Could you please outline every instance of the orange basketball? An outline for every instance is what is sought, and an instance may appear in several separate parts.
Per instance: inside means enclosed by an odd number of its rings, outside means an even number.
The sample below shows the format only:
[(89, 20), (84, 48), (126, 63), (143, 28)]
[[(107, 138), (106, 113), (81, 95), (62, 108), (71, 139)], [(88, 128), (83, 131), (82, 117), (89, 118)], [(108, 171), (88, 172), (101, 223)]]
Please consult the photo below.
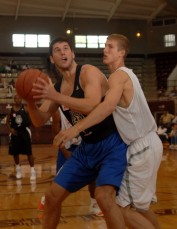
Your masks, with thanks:
[(15, 84), (15, 87), (18, 95), (22, 98), (27, 101), (33, 101), (36, 100), (32, 97), (38, 94), (37, 93), (32, 91), (33, 83), (35, 83), (39, 77), (45, 80), (49, 83), (49, 80), (47, 75), (43, 72), (37, 69), (30, 68), (30, 69), (25, 70), (21, 72), (18, 76), (17, 80)]

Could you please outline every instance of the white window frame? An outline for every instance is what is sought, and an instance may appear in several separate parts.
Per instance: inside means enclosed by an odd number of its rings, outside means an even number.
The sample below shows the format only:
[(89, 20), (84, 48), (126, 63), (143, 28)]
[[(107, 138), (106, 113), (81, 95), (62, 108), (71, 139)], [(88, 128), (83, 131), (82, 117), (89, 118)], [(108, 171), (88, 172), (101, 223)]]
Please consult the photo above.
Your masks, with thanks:
[(14, 34), (13, 33), (12, 38), (13, 47), (17, 47), (34, 48), (48, 48), (50, 44), (50, 35), (46, 34)]
[(99, 48), (103, 48), (105, 47), (105, 43), (107, 38), (107, 35), (75, 35), (75, 48), (97, 48), (95, 49)]
[(25, 35), (23, 34), (13, 34), (12, 37), (13, 47), (24, 47), (25, 41)]
[(26, 34), (25, 37), (25, 47), (28, 48), (37, 48), (37, 35), (35, 34)]
[(87, 43), (86, 36), (80, 35), (75, 35), (75, 48), (86, 48), (87, 47)]
[(167, 47), (172, 47), (176, 46), (176, 38), (175, 34), (168, 34), (164, 35), (164, 46)]
[(43, 48), (44, 47), (48, 48), (50, 44), (50, 35), (46, 34), (39, 34), (38, 37), (38, 47)]

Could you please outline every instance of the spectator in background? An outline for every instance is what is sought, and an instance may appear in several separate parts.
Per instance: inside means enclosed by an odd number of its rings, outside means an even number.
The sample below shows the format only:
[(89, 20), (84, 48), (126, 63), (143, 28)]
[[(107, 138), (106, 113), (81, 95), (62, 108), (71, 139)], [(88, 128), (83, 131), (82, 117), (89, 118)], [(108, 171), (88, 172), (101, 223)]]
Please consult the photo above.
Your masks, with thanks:
[(28, 63), (24, 63), (26, 64), (22, 65), (21, 69), (24, 70), (31, 68), (30, 67)]
[(17, 72), (17, 68), (18, 68), (16, 63), (13, 59), (10, 64), (11, 66), (12, 72)]
[(164, 125), (167, 129), (170, 129), (172, 122), (172, 121), (175, 117), (175, 116), (167, 111), (165, 111), (164, 114), (163, 113), (160, 117), (160, 123)]
[(9, 82), (7, 87), (8, 91), (7, 95), (5, 96), (8, 98), (12, 98), (13, 94), (14, 84), (13, 80)]
[(174, 119), (173, 118), (172, 123), (177, 123), (177, 114), (176, 112)]
[(173, 97), (177, 96), (177, 90), (175, 86), (173, 86), (173, 88), (170, 92), (169, 97)]
[(0, 73), (5, 73), (5, 66), (4, 65), (0, 63)]
[(177, 123), (173, 123), (171, 127), (171, 132), (169, 133), (170, 141), (170, 149), (174, 149), (177, 150)]
[(9, 64), (7, 64), (4, 66), (5, 70), (6, 73), (10, 73), (11, 71), (11, 65)]
[(158, 91), (158, 96), (159, 98), (165, 96), (165, 91), (164, 87), (161, 87)]
[(167, 128), (162, 124), (160, 124), (157, 130), (157, 133), (163, 143), (168, 142), (168, 137)]

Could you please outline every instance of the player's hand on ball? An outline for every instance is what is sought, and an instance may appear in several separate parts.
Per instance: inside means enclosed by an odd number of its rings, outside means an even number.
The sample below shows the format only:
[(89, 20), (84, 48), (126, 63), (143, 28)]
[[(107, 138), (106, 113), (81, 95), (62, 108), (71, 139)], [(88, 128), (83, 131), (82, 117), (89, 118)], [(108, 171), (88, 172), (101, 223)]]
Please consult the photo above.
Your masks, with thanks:
[(53, 85), (51, 84), (50, 84), (43, 79), (41, 78), (39, 78), (33, 85), (32, 91), (37, 95), (34, 95), (34, 99), (47, 99), (54, 100), (58, 94)]
[(15, 86), (17, 93), (21, 98), (29, 102), (33, 102), (41, 98), (35, 97), (37, 98), (33, 97), (39, 95), (31, 89), (33, 89), (33, 84), (37, 82), (39, 78), (40, 79), (43, 79), (42, 83), (44, 81), (47, 83), (45, 84), (49, 84), (49, 77), (43, 72), (37, 69), (30, 68), (32, 69), (23, 70), (25, 71), (20, 72), (16, 81)]

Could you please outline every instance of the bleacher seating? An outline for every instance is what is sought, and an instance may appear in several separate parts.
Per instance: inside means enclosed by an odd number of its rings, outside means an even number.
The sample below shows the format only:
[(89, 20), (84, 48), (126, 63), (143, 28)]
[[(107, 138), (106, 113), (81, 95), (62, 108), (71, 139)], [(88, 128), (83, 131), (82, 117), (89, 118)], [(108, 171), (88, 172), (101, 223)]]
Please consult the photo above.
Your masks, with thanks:
[[(165, 90), (167, 86), (167, 79), (170, 73), (173, 69), (177, 62), (177, 55), (172, 53), (168, 54), (163, 54), (153, 55), (146, 57), (142, 55), (140, 56), (136, 55), (128, 56), (125, 62), (126, 66), (132, 69), (137, 76), (144, 91), (145, 95), (148, 99), (157, 99), (157, 91), (164, 86)], [(0, 64), (6, 64), (14, 61), (17, 66), (21, 69), (24, 65), (28, 64), (31, 67), (40, 69), (44, 71), (48, 70), (48, 62), (47, 57), (43, 55), (44, 56), (4, 56), (0, 57)], [(102, 59), (102, 54), (94, 55), (81, 54), (83, 55), (76, 55), (76, 61), (81, 64), (91, 64), (96, 66), (108, 77), (110, 73), (106, 65), (103, 64)], [(1, 93), (0, 99), (10, 99), (6, 96), (7, 94), (7, 86), (9, 82), (13, 79), (15, 81), (18, 75), (18, 71), (13, 70), (9, 72), (0, 72), (0, 95)]]
[(47, 58), (38, 56), (15, 56), (11, 55), (13, 56), (1, 56), (0, 59), (0, 67), (1, 65), (0, 72), (0, 99), (1, 103), (6, 103), (12, 102), (12, 99), (15, 93), (15, 88), (13, 88), (12, 93), (13, 94), (9, 94), (8, 91), (8, 87), (10, 83), (13, 83), (14, 85), (18, 75), (18, 73), (26, 68), (35, 68), (39, 69), (43, 71), (46, 71), (47, 67)]
[(169, 53), (165, 54), (160, 54), (156, 55), (156, 67), (157, 85), (158, 89), (162, 88), (167, 89), (167, 79), (170, 74), (176, 65), (177, 63), (177, 54), (175, 53)]

